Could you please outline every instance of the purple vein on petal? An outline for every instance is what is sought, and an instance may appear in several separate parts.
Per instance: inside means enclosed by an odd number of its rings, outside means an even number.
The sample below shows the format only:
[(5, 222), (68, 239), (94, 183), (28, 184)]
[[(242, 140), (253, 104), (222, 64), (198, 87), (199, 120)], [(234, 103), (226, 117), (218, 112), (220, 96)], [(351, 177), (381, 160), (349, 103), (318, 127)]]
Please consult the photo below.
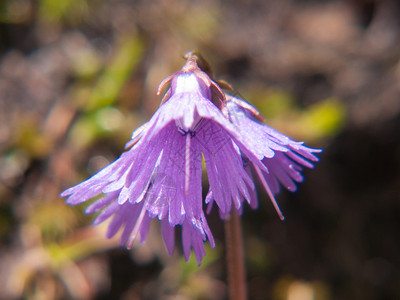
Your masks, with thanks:
[(141, 210), (140, 214), (137, 219), (136, 223), (132, 231), (127, 248), (127, 249), (131, 249), (134, 241), (139, 231), (140, 227), (142, 224), (146, 211), (146, 205), (144, 204)]
[(185, 193), (187, 196), (189, 192), (190, 174), (190, 163), (191, 139), (191, 135), (189, 131), (186, 135), (186, 142), (185, 161)]

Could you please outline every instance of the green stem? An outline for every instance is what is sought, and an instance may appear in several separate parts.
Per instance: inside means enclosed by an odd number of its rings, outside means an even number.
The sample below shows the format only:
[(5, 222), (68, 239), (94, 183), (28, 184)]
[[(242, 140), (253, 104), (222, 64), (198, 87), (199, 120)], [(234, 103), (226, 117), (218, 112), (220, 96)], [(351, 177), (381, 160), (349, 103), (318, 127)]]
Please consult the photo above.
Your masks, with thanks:
[(247, 298), (246, 275), (245, 268), (243, 244), (243, 240), (241, 224), (241, 220), (237, 213), (235, 209), (233, 209), (229, 219), (225, 221), (226, 248), (227, 256), (228, 286), (229, 284), (229, 300), (246, 300)]

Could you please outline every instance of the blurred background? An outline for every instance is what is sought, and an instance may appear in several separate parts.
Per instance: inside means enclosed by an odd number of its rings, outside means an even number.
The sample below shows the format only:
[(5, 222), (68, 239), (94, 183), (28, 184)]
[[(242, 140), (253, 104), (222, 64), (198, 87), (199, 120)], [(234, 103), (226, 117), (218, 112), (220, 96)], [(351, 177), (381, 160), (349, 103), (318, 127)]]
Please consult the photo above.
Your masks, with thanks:
[(305, 140), (309, 146), (325, 149), (316, 168), (305, 172), (306, 180), (295, 194), (284, 192), (277, 197), (287, 220), (280, 221), (266, 195), (260, 193), (260, 208), (255, 211), (245, 208), (243, 223), (250, 299), (299, 300), (358, 299), (400, 299), (400, 5), (394, 0), (316, 1), (306, 0), (188, 1), (102, 0), (0, 0), (0, 299), (227, 299), (223, 224), (214, 213), (208, 219), (217, 241), (216, 249), (207, 248), (207, 255), (200, 268), (192, 259), (186, 264), (178, 246), (173, 257), (168, 257), (156, 225), (152, 229), (147, 242), (128, 251), (118, 246), (118, 238), (109, 240), (104, 237), (104, 227), (91, 227), (92, 217), (83, 215), (85, 205), (69, 208), (59, 196), (60, 191), (85, 179), (118, 157), (134, 129), (148, 119), (157, 108), (161, 99), (155, 93), (160, 80), (184, 65), (183, 54), (188, 50), (198, 48), (213, 66), (216, 77), (232, 84), (240, 95), (258, 107), (266, 118), (268, 124), (298, 140)]

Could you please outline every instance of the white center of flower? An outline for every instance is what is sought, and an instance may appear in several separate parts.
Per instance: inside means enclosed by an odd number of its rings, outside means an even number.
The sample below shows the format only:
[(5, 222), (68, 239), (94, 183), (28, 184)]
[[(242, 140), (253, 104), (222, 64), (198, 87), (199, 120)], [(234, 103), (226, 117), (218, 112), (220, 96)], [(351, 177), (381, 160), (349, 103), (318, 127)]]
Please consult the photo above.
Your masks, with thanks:
[(199, 91), (200, 87), (197, 78), (194, 74), (188, 73), (183, 73), (176, 78), (176, 87), (174, 93), (179, 94), (179, 93)]

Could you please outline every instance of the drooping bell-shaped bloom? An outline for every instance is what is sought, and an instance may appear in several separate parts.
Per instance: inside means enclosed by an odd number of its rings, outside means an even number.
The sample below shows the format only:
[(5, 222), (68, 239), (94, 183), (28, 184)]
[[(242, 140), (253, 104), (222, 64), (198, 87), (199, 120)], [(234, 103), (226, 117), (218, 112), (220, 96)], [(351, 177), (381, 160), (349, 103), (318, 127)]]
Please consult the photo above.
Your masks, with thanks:
[(157, 218), (161, 224), (161, 230), (168, 252), (172, 253), (175, 243), (175, 227), (179, 225), (182, 229), (182, 242), (184, 255), (188, 260), (192, 248), (199, 264), (205, 254), (204, 242), (208, 239), (212, 247), (216, 246), (203, 210), (202, 187), (202, 162), (204, 158), (210, 187), (204, 203), (211, 205), (215, 202), (222, 218), (226, 217), (232, 209), (241, 210), (245, 200), (253, 207), (257, 206), (255, 187), (248, 166), (244, 161), (248, 161), (256, 172), (275, 203), (273, 196), (278, 192), (279, 182), (290, 189), (301, 179), (301, 165), (311, 167), (308, 161), (317, 159), (312, 153), (317, 151), (303, 146), (257, 121), (256, 114), (252, 113), (249, 105), (242, 100), (225, 94), (211, 77), (199, 67), (197, 55), (191, 55), (181, 70), (169, 76), (160, 85), (159, 94), (166, 84), (171, 83), (159, 108), (150, 120), (135, 131), (126, 146), (127, 150), (114, 162), (87, 180), (63, 192), (62, 197), (68, 196), (66, 202), (71, 205), (76, 205), (99, 195), (103, 196), (96, 200), (85, 210), (87, 214), (100, 212), (93, 223), (98, 224), (110, 218), (107, 236), (112, 237), (122, 228), (121, 244), (126, 244), (129, 249), (139, 233), (142, 243), (146, 238), (151, 220)]
[(149, 121), (134, 132), (131, 140), (126, 146), (131, 148), (124, 153), (114, 162), (87, 180), (63, 192), (62, 197), (68, 196), (67, 204), (74, 205), (84, 202), (100, 194), (104, 194), (103, 198), (97, 200), (87, 208), (86, 213), (92, 213), (101, 211), (93, 223), (98, 224), (112, 216), (107, 235), (110, 237), (123, 227), (121, 242), (130, 248), (136, 236), (140, 233), (142, 242), (145, 239), (151, 219), (158, 218), (161, 222), (164, 240), (170, 254), (174, 247), (174, 230), (177, 225), (182, 225), (182, 240), (184, 253), (187, 260), (193, 248), (199, 264), (204, 253), (203, 241), (208, 240), (213, 248), (215, 244), (203, 211), (202, 188), (202, 155), (206, 163), (211, 189), (221, 212), (225, 215), (229, 213), (232, 203), (239, 209), (244, 198), (250, 199), (249, 195), (254, 186), (251, 178), (243, 168), (240, 154), (231, 136), (235, 131), (234, 126), (211, 101), (214, 95), (214, 101), (225, 102), (224, 94), (208, 75), (199, 69), (194, 59), (189, 59), (179, 72), (173, 74), (161, 83), (160, 89), (170, 81), (170, 86), (160, 107)]

